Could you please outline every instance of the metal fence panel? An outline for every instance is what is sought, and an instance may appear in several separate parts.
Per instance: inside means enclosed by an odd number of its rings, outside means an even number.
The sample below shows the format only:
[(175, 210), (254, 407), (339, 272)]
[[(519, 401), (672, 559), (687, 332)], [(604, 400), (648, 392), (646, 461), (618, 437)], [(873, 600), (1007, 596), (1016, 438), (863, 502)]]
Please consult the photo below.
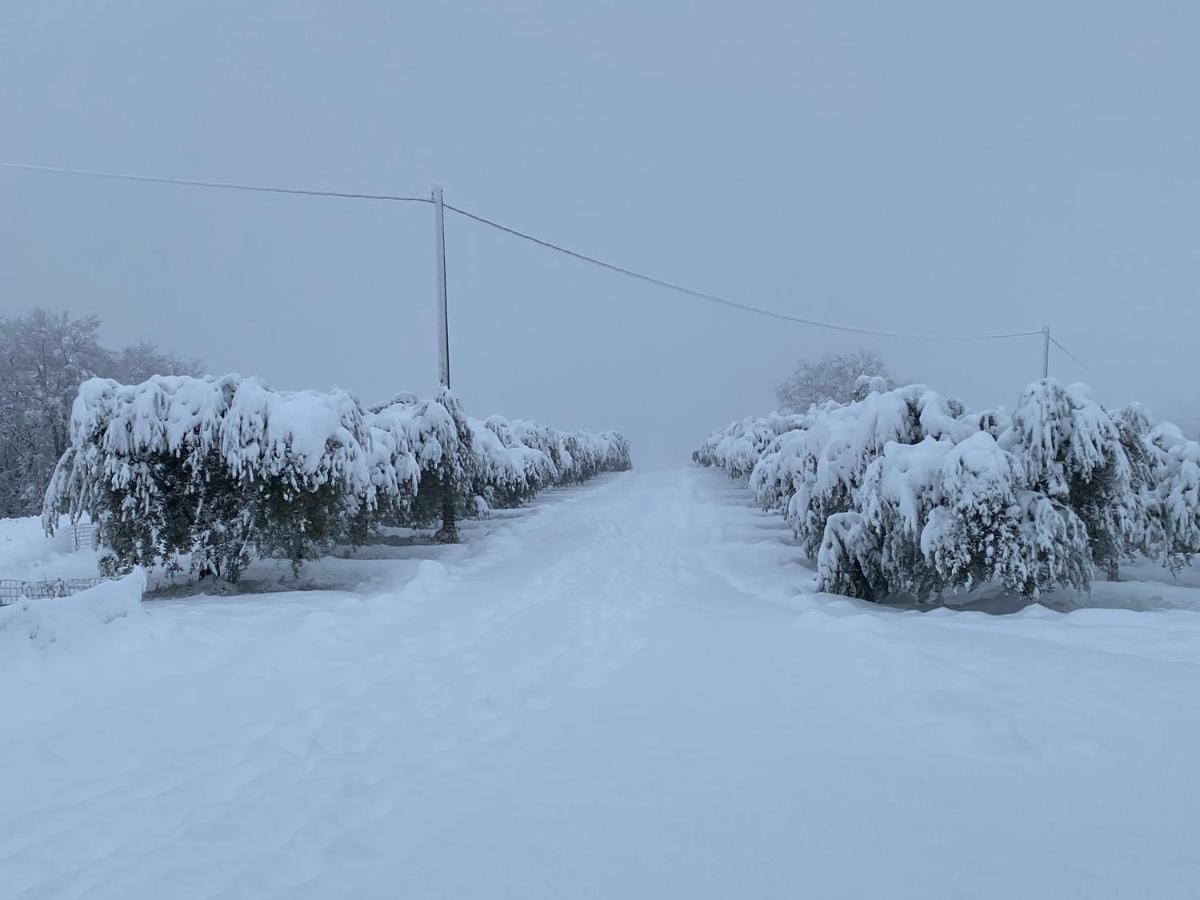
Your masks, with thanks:
[(88, 578), (50, 579), (39, 581), (29, 581), (13, 579), (0, 579), (0, 606), (7, 606), (25, 599), (41, 600), (68, 596), (90, 588), (107, 579), (101, 577), (92, 577)]
[(87, 549), (96, 549), (98, 536), (97, 526), (93, 524), (74, 524), (58, 528), (55, 534), (55, 540), (58, 546), (64, 551), (71, 552)]

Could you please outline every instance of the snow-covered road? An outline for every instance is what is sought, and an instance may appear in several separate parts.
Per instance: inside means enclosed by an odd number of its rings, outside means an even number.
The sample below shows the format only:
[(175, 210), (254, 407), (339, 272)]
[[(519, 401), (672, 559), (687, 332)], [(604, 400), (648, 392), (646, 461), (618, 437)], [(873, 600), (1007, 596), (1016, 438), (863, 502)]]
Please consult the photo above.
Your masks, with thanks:
[(1191, 897), (1200, 876), (1200, 612), (1089, 610), (1062, 615), (1036, 606), (1007, 618), (946, 611), (918, 614), (812, 594), (813, 575), (799, 563), (783, 521), (752, 509), (743, 491), (709, 470), (611, 475), (588, 487), (555, 493), (436, 559), (381, 564), (363, 590), (149, 602), (148, 615), (40, 649), (0, 643), (0, 897), (1053, 897)]

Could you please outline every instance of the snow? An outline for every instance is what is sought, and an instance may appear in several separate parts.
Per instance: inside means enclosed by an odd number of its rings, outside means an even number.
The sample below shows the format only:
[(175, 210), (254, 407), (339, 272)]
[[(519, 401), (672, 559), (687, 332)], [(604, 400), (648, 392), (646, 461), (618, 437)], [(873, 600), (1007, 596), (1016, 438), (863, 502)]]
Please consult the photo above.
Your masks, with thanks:
[[(468, 419), (459, 400), (445, 387), (429, 400), (402, 393), (379, 407), (366, 409), (346, 391), (274, 391), (257, 379), (230, 375), (204, 378), (154, 376), (137, 386), (90, 378), (81, 387), (71, 410), (71, 443), (59, 461), (45, 493), (42, 518), (49, 529), (65, 513), (74, 519), (85, 513), (97, 523), (104, 573), (110, 574), (141, 565), (158, 572), (213, 574), (236, 583), (254, 557), (287, 557), (297, 573), (303, 563), (328, 555), (338, 542), (357, 544), (381, 527), (428, 522), (444, 498), (461, 513), (487, 514), (492, 507), (518, 506), (544, 487), (582, 481), (604, 472), (630, 468), (630, 444), (617, 432), (558, 431), (547, 426)], [(521, 443), (523, 433), (535, 442)]]
[(49, 601), (24, 599), (14, 604), (0, 607), (0, 653), (15, 658), (32, 646), (40, 649), (50, 644), (65, 645), (69, 649), (80, 641), (92, 639), (102, 627), (122, 618), (136, 619), (144, 615), (141, 602), (147, 583), (145, 571), (136, 568), (131, 574), (119, 580), (103, 582), (79, 593)]
[(760, 508), (787, 518), (807, 559), (816, 559), (822, 589), (874, 601), (901, 594), (921, 601), (998, 585), (1035, 598), (1055, 591), (1087, 589), (1097, 568), (1110, 578), (1119, 578), (1120, 566), (1140, 557), (1154, 558), (1176, 571), (1200, 553), (1200, 447), (1167, 423), (1154, 427), (1146, 410), (1135, 404), (1111, 413), (1099, 404), (1086, 384), (1066, 386), (1049, 377), (1026, 387), (1012, 416), (998, 410), (968, 413), (963, 404), (916, 384), (885, 391), (863, 379), (851, 402), (813, 404), (805, 415), (743, 419), (712, 433), (692, 456), (695, 462), (724, 469), (734, 479), (745, 479)]
[(145, 601), (145, 615), (98, 624), (84, 640), (0, 655), (0, 897), (749, 897), (1190, 897), (1200, 876), (1194, 823), (1199, 801), (1200, 576), (1186, 568), (1177, 580), (1153, 564), (1129, 569), (1138, 582), (1096, 585), (1096, 607), (1063, 614), (1035, 604), (1005, 616), (941, 609), (926, 613), (815, 593), (815, 573), (801, 564), (788, 525), (719, 472), (697, 469), (602, 476), (587, 486), (547, 491), (531, 505), (471, 524), (463, 545), (398, 547), (391, 559), (328, 561), (370, 572), (356, 590)]
[(1200, 546), (1200, 443), (1185, 439), (1178, 427), (1170, 423), (1164, 423), (1151, 431), (1148, 442), (1153, 454), (1152, 470), (1159, 483), (1157, 490), (1158, 507), (1161, 511), (1160, 519), (1169, 565), (1177, 566), (1189, 561)]
[[(403, 466), (405, 474), (416, 478), (423, 469), (434, 470), (444, 460), (456, 460), (461, 465), (463, 450), (452, 396), (447, 393), (437, 399), (420, 399), (410, 395), (401, 395), (392, 402), (371, 412), (367, 417), (377, 433), (383, 435), (392, 454), (404, 457), (407, 463)], [(417, 464), (415, 470), (407, 461), (411, 459)]]
[(806, 415), (782, 415), (774, 413), (766, 417), (758, 418), (751, 417), (733, 422), (724, 428), (713, 432), (694, 455), (695, 460), (705, 465), (715, 465), (724, 469), (733, 477), (743, 477), (749, 475), (763, 454), (778, 436), (804, 426), (809, 421)]
[(40, 581), (46, 579), (95, 577), (97, 573), (97, 553), (89, 548), (76, 552), (68, 552), (69, 524), (64, 516), (59, 524), (60, 529), (54, 539), (47, 538), (40, 517), (0, 518), (0, 579), (10, 579)]

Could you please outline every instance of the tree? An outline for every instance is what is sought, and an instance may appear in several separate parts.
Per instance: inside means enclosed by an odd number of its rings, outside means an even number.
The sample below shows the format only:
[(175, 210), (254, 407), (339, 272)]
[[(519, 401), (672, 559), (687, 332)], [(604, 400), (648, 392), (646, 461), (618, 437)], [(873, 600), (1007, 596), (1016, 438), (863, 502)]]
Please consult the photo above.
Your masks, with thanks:
[(203, 373), (204, 365), (199, 359), (185, 359), (161, 352), (153, 343), (142, 341), (108, 354), (108, 359), (101, 367), (101, 374), (124, 384), (137, 384), (145, 381), (155, 375), (185, 375), (198, 376)]
[(771, 447), (778, 436), (804, 426), (805, 418), (801, 416), (784, 416), (773, 412), (770, 416), (758, 418), (750, 417), (732, 422), (728, 425), (711, 433), (699, 449), (692, 454), (693, 461), (701, 465), (721, 467), (734, 479), (746, 478), (759, 462), (761, 455)]
[(156, 376), (139, 385), (123, 385), (109, 379), (90, 379), (82, 385), (71, 418), (71, 445), (58, 464), (42, 509), (47, 529), (53, 529), (60, 514), (86, 514), (97, 524), (104, 552), (100, 563), (105, 574), (121, 573), (141, 564), (178, 572), (186, 565), (199, 574), (236, 581), (254, 554), (288, 559), (296, 570), (304, 561), (319, 557), (347, 533), (360, 510), (375, 505), (377, 474), (385, 485), (389, 477), (376, 466), (372, 432), (356, 400), (344, 392), (275, 392), (256, 379)]
[(1066, 387), (1051, 377), (1032, 384), (1024, 390), (1003, 443), (1022, 463), (1027, 488), (1073, 510), (1085, 524), (1093, 563), (1104, 568), (1111, 580), (1118, 578), (1119, 563), (1141, 548), (1140, 536), (1145, 519), (1142, 502), (1134, 485), (1134, 472), (1124, 446), (1122, 430), (1112, 416), (1094, 401), (1083, 384)]
[(194, 374), (201, 366), (196, 360), (180, 360), (162, 353), (147, 341), (113, 352), (101, 346), (98, 339), (99, 317), (72, 318), (69, 314), (38, 309), (23, 318), (0, 318), (0, 517), (37, 514), (53, 468), (69, 445), (68, 426), (72, 406), (81, 382), (93, 376), (115, 377), (123, 381), (143, 381), (152, 374)]
[(1032, 597), (1059, 588), (1088, 590), (1097, 565), (1115, 581), (1121, 561), (1141, 554), (1158, 558), (1175, 571), (1200, 554), (1200, 446), (1169, 422), (1154, 426), (1147, 412), (1136, 404), (1112, 413), (1095, 401), (1086, 385), (1065, 386), (1049, 378), (1026, 387), (1012, 416), (1001, 410), (967, 411), (963, 405), (916, 384), (884, 392), (876, 378), (862, 377), (850, 402), (816, 404), (805, 414), (742, 420), (712, 433), (692, 458), (703, 465), (720, 466), (737, 478), (750, 466), (748, 483), (762, 509), (786, 516), (806, 557), (816, 560), (821, 589), (873, 600), (896, 594), (923, 599), (988, 583)]
[(95, 339), (100, 319), (93, 317), (72, 320), (67, 314), (56, 315), (41, 309), (24, 318), (0, 320), (0, 511), (0, 515), (24, 515), (35, 511), (51, 470), (68, 445), (67, 422), (73, 400), (81, 380), (99, 372), (109, 360)]
[[(446, 513), (478, 515), (488, 507), (485, 498), (516, 505), (548, 483), (563, 484), (630, 467), (629, 444), (619, 433), (560, 432), (541, 426), (493, 420), (495, 428), (467, 418), (458, 399), (444, 387), (434, 400), (406, 396), (369, 411), (345, 391), (274, 391), (257, 379), (230, 375), (222, 377), (155, 376), (136, 386), (96, 377), (83, 383), (72, 409), (69, 446), (57, 465), (44, 498), (43, 522), (52, 532), (62, 515), (88, 515), (99, 529), (104, 574), (118, 574), (140, 565), (237, 581), (253, 556), (288, 559), (295, 570), (339, 544), (354, 546), (380, 525), (430, 524)], [(519, 442), (520, 434), (535, 434), (560, 450), (558, 466), (545, 451)]]
[(1153, 474), (1153, 486), (1149, 501), (1150, 514), (1149, 545), (1166, 566), (1175, 571), (1189, 564), (1194, 556), (1200, 553), (1200, 443), (1186, 439), (1178, 427), (1170, 423), (1162, 423), (1151, 432), (1146, 443)]
[(870, 465), (883, 454), (889, 443), (916, 444), (926, 438), (959, 440), (975, 430), (953, 416), (959, 405), (920, 385), (911, 385), (883, 393), (871, 393), (862, 400), (826, 409), (813, 416), (808, 427), (793, 433), (789, 465), (795, 492), (788, 503), (785, 513), (807, 558), (816, 558), (822, 543), (827, 522), (834, 514), (856, 510), (856, 494)]
[(776, 395), (780, 411), (786, 413), (805, 413), (812, 405), (826, 402), (845, 403), (862, 398), (868, 391), (880, 392), (892, 389), (893, 380), (883, 359), (874, 351), (861, 350), (851, 353), (826, 355), (818, 359), (800, 361), (791, 377), (776, 387)]
[(1091, 570), (1086, 528), (1070, 509), (1059, 507), (1042, 494), (1020, 488), (1020, 464), (985, 431), (979, 430), (959, 442), (928, 437), (913, 446), (890, 442), (868, 468), (854, 496), (854, 509), (831, 515), (824, 528), (817, 560), (820, 589), (876, 600), (891, 595), (907, 595), (921, 601), (948, 593), (968, 592), (988, 582), (1035, 598), (1056, 587), (1088, 588)]

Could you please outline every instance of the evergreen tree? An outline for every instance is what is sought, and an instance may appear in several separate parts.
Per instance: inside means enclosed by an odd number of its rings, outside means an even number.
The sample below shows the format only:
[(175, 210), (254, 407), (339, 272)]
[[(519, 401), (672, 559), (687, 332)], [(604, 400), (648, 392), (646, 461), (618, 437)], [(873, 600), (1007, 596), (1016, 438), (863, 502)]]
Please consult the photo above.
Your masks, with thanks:
[(1004, 442), (1023, 464), (1025, 486), (1074, 511), (1086, 526), (1092, 563), (1105, 569), (1111, 579), (1118, 577), (1119, 563), (1138, 549), (1144, 515), (1140, 498), (1134, 487), (1134, 475), (1118, 425), (1108, 413), (1092, 399), (1083, 386), (1065, 387), (1054, 379), (1046, 379), (1030, 385), (1022, 395)]
[[(44, 525), (52, 531), (61, 514), (89, 515), (99, 528), (105, 572), (116, 574), (140, 565), (237, 581), (254, 556), (288, 559), (296, 572), (304, 562), (325, 555), (337, 544), (359, 544), (383, 524), (453, 524), (458, 516), (485, 513), (489, 498), (503, 504), (522, 503), (543, 487), (630, 467), (629, 444), (619, 433), (560, 432), (543, 426), (495, 427), (509, 442), (506, 446), (487, 425), (467, 419), (457, 398), (446, 390), (430, 401), (407, 395), (367, 412), (346, 392), (275, 392), (255, 378), (154, 377), (136, 386), (101, 378), (85, 381), (74, 404), (68, 446), (54, 472), (43, 506)], [(560, 451), (563, 469), (556, 468), (546, 452), (520, 443), (520, 434), (534, 434)]]
[(1151, 431), (1146, 444), (1151, 460), (1153, 488), (1150, 506), (1150, 538), (1148, 542), (1162, 562), (1174, 571), (1189, 564), (1194, 556), (1200, 553), (1200, 443), (1186, 439), (1178, 427), (1170, 423), (1163, 423)]

